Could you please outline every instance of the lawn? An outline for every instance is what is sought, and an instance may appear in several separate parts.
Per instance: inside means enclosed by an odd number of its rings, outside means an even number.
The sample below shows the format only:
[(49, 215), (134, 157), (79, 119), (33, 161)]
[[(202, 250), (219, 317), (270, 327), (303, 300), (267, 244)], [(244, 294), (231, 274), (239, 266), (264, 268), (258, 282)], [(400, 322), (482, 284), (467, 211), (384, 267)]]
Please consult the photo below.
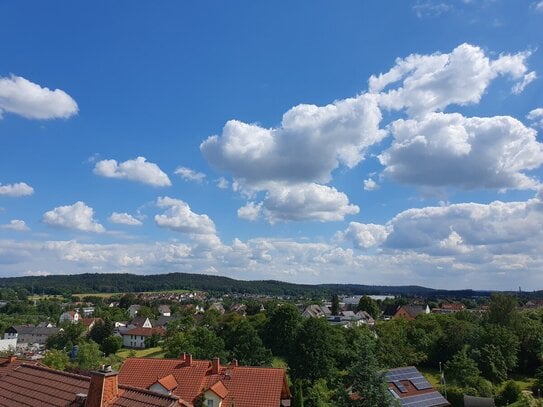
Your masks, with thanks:
[[(161, 347), (152, 347), (154, 348), (140, 349), (135, 350), (135, 357), (161, 358), (164, 358), (165, 353)], [(116, 353), (116, 355), (124, 359), (128, 358), (130, 353), (132, 349), (123, 348)]]

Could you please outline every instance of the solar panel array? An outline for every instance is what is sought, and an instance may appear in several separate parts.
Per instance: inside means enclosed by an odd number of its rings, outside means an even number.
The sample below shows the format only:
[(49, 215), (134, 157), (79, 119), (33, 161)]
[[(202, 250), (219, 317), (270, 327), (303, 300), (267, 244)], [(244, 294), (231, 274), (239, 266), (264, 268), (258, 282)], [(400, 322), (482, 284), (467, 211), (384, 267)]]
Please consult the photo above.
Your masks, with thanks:
[(422, 390), (431, 389), (432, 385), (429, 383), (415, 367), (404, 367), (406, 368), (390, 369), (386, 374), (386, 378), (387, 382), (391, 382), (395, 383), (404, 380), (408, 380), (414, 385), (417, 390)]
[(399, 389), (401, 393), (406, 393), (407, 391), (407, 390), (402, 383), (398, 381), (393, 381), (394, 385)]
[(441, 406), (445, 406), (449, 405), (448, 401), (438, 392), (436, 391), (434, 392), (426, 393), (421, 395), (406, 397), (401, 399), (402, 407), (422, 407)]

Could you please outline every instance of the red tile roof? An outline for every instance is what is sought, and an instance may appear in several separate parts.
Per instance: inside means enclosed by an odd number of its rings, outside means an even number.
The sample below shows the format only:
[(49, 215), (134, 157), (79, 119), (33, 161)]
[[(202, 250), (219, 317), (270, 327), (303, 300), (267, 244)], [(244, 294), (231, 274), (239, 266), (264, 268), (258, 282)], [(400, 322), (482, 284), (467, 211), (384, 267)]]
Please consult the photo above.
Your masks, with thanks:
[(219, 380), (209, 388), (209, 389), (222, 399), (225, 399), (228, 394), (228, 390), (225, 386), (223, 382)]
[[(211, 361), (193, 360), (190, 365), (182, 359), (127, 358), (119, 372), (119, 383), (142, 388), (148, 388), (157, 382), (158, 378), (164, 377), (169, 374), (173, 375), (179, 386), (172, 393), (192, 403), (205, 389), (210, 389), (220, 396), (225, 395), (223, 405), (230, 406), (233, 402), (236, 407), (278, 407), (283, 399), (290, 399), (290, 392), (287, 384), (285, 370), (280, 368), (271, 368), (232, 366), (220, 366), (217, 374), (213, 374)], [(218, 385), (219, 381), (223, 385)]]
[[(41, 366), (24, 363), (0, 377), (0, 407), (7, 407), (81, 407), (85, 405), (85, 397), (78, 399), (77, 394), (87, 395), (89, 389), (90, 377), (63, 372)], [(180, 405), (179, 400), (173, 397), (159, 394), (142, 389), (121, 385), (118, 389), (118, 395), (103, 407), (171, 407)]]
[(176, 388), (178, 384), (173, 375), (169, 373), (169, 375), (162, 378), (157, 381), (160, 385), (164, 387), (166, 390), (171, 391)]

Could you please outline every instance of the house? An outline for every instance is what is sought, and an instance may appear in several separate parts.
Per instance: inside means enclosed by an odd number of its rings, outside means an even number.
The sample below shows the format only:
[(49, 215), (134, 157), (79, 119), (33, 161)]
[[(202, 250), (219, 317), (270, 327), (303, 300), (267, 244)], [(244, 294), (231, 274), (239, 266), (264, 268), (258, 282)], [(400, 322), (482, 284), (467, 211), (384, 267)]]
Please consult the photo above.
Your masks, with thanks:
[(166, 331), (164, 328), (160, 327), (149, 328), (141, 327), (137, 327), (135, 328), (121, 331), (120, 333), (123, 340), (123, 346), (129, 348), (138, 348), (142, 349), (145, 348), (145, 340), (155, 334), (157, 334), (161, 336), (165, 335)]
[(82, 318), (78, 321), (85, 327), (85, 332), (89, 332), (94, 326), (97, 322), (103, 322), (102, 318)]
[(141, 317), (136, 317), (132, 319), (128, 325), (128, 327), (135, 327), (152, 328), (154, 325), (150, 319), (146, 317), (140, 316)]
[(428, 305), (422, 306), (424, 305), (401, 305), (396, 311), (393, 316), (394, 319), (401, 318), (408, 320), (414, 320), (418, 315), (425, 314), (430, 314), (430, 309)]
[(302, 313), (302, 317), (315, 318), (328, 317), (332, 315), (331, 311), (328, 307), (315, 304), (311, 304), (306, 307), (305, 308)]
[(215, 310), (219, 312), (220, 314), (224, 314), (225, 312), (224, 306), (219, 302), (215, 302), (210, 305), (209, 310)]
[(442, 307), (432, 309), (432, 313), (447, 314), (458, 312), (465, 310), (465, 305), (461, 303), (444, 303), (440, 306)]
[(159, 305), (158, 308), (158, 310), (161, 316), (168, 317), (172, 316), (171, 315), (171, 310), (169, 306), (167, 305)]
[(8, 352), (6, 351), (14, 352), (16, 349), (17, 342), (17, 338), (11, 338), (9, 339), (0, 339), (0, 352)]
[(394, 398), (399, 400), (402, 407), (408, 407), (412, 406), (423, 407), (439, 407), (450, 406), (450, 404), (427, 380), (414, 366), (397, 368), (388, 370), (385, 374), (385, 379), (388, 385), (388, 389)]
[(50, 407), (113, 407), (130, 406), (163, 407), (188, 406), (177, 397), (119, 384), (117, 372), (112, 371), (109, 366), (104, 366), (100, 370), (92, 372), (90, 377), (55, 370), (41, 365), (17, 362), (16, 358), (11, 357), (4, 368), (4, 373), (0, 375), (0, 405), (14, 407), (46, 405)]
[(4, 333), (4, 339), (12, 339), (16, 338), (18, 348), (19, 347), (26, 347), (31, 344), (44, 345), (49, 337), (58, 333), (59, 329), (58, 327), (44, 325), (46, 326), (23, 325), (15, 325), (6, 329)]
[(78, 323), (81, 316), (77, 311), (68, 311), (61, 314), (59, 319), (59, 323), (61, 324), (65, 322)]
[(129, 306), (127, 310), (131, 319), (135, 318), (137, 315), (141, 306), (137, 304), (133, 304)]
[(291, 395), (288, 386), (285, 370), (281, 368), (270, 368), (238, 366), (237, 360), (225, 366), (220, 364), (220, 360), (215, 357), (212, 361), (202, 360), (194, 360), (190, 354), (183, 354), (177, 359), (127, 358), (119, 373), (119, 383), (126, 385), (155, 391), (167, 395), (174, 395), (187, 402), (192, 403), (203, 395), (206, 407), (229, 407), (233, 405), (237, 407), (283, 407), (290, 406)]

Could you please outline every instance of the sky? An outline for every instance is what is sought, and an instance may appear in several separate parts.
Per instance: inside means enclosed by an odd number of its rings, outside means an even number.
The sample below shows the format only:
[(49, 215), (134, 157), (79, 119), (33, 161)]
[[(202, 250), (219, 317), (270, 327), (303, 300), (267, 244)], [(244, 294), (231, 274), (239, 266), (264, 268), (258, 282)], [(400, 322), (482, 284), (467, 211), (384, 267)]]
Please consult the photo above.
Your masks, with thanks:
[(0, 277), (87, 273), (120, 273), (151, 274), (177, 272), (212, 274), (252, 280), (272, 279), (300, 283), (414, 284), (437, 288), (518, 289), (529, 291), (543, 288), (543, 1), (472, 0), (320, 1), (142, 1), (46, 2), (38, 1), (0, 2)]

